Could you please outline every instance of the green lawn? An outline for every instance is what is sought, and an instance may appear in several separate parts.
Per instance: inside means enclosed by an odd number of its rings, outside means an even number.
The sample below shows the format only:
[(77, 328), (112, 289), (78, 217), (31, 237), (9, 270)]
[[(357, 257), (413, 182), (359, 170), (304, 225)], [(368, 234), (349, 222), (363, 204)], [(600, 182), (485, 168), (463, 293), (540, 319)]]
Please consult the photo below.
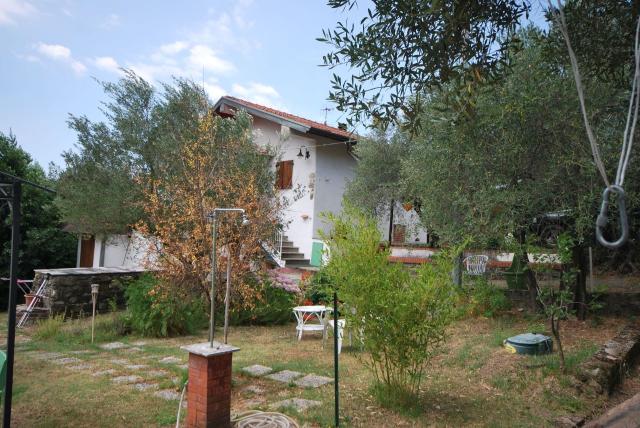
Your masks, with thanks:
[[(420, 396), (409, 401), (386, 396), (383, 407), (374, 395), (381, 392), (371, 388), (373, 380), (361, 361), (362, 353), (344, 344), (340, 368), (341, 412), (344, 426), (552, 426), (554, 418), (574, 412), (585, 414), (600, 412), (603, 402), (578, 396), (573, 390), (567, 377), (559, 373), (556, 356), (524, 357), (507, 353), (500, 346), (504, 338), (520, 332), (545, 330), (542, 320), (513, 315), (495, 319), (475, 318), (456, 322), (450, 330), (449, 341), (427, 371)], [(117, 335), (112, 315), (102, 315), (99, 323), (98, 344), (90, 345), (90, 320), (68, 322), (39, 329), (41, 337), (35, 337), (36, 328), (21, 331), (16, 359), (13, 414), (16, 426), (174, 426), (178, 403), (153, 396), (153, 390), (139, 391), (128, 385), (114, 384), (109, 376), (137, 375), (158, 389), (180, 392), (187, 371), (180, 365), (187, 362), (186, 353), (178, 348), (182, 345), (206, 341), (206, 331), (197, 336), (166, 339), (154, 339)], [(267, 409), (270, 403), (293, 397), (321, 400), (323, 405), (299, 414), (287, 409), (283, 411), (308, 426), (331, 426), (333, 419), (333, 385), (308, 390), (262, 378), (252, 378), (241, 373), (241, 367), (257, 364), (333, 377), (333, 355), (331, 342), (324, 350), (319, 336), (310, 335), (299, 342), (295, 339), (294, 324), (271, 327), (232, 327), (229, 342), (242, 349), (234, 355), (233, 412), (252, 408)], [(606, 319), (597, 325), (568, 320), (563, 327), (570, 369), (593, 353), (602, 342), (616, 333), (625, 321), (616, 319)], [(128, 349), (105, 351), (96, 345), (115, 340), (130, 344), (142, 340), (146, 343), (135, 353)], [(81, 361), (62, 366), (41, 358), (44, 352), (58, 352)], [(180, 362), (164, 364), (158, 360), (168, 356), (178, 357)], [(114, 369), (114, 374), (95, 377), (93, 372)], [(147, 367), (129, 369), (120, 360)], [(160, 378), (149, 378), (148, 372), (164, 372)], [(264, 390), (258, 394), (247, 389), (250, 385)]]

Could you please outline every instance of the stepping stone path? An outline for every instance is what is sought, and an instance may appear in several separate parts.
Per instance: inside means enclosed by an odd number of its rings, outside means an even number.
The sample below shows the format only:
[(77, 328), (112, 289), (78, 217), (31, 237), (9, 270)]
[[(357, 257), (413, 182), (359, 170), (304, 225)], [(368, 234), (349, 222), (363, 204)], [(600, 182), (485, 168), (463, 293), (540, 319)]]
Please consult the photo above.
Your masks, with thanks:
[(67, 366), (68, 369), (73, 370), (79, 371), (80, 370), (85, 370), (92, 369), (93, 367), (92, 365), (88, 364), (77, 364), (79, 365)]
[(121, 365), (125, 366), (130, 364), (130, 361), (125, 359), (112, 359), (108, 361), (113, 364)]
[(282, 370), (282, 371), (266, 376), (267, 378), (284, 383), (288, 383), (299, 377), (303, 376), (303, 373), (287, 370)]
[(135, 346), (124, 350), (126, 353), (133, 353), (142, 352), (143, 350), (142, 348)]
[(129, 370), (138, 370), (143, 369), (149, 367), (148, 365), (142, 364), (128, 364), (123, 367)]
[(51, 360), (60, 358), (64, 356), (63, 354), (55, 352), (48, 352), (40, 353), (36, 351), (36, 353), (34, 357), (41, 360)]
[(270, 373), (274, 370), (270, 367), (264, 366), (262, 365), (256, 364), (251, 366), (245, 367), (242, 370), (243, 372), (248, 374), (252, 376), (262, 376)]
[(140, 347), (148, 345), (146, 341), (135, 341), (137, 342), (132, 342), (132, 345), (136, 347)]
[(66, 358), (61, 358), (53, 360), (52, 361), (54, 364), (63, 365), (71, 364), (76, 363), (80, 363), (82, 360), (72, 357), (64, 357)]
[(106, 369), (108, 370), (104, 370), (98, 371), (93, 373), (92, 376), (97, 377), (102, 376), (115, 374), (116, 372), (116, 370), (112, 369)]
[(129, 347), (130, 346), (121, 342), (110, 342), (112, 343), (108, 343), (100, 345), (100, 349), (101, 348), (105, 350), (115, 350)]
[(173, 364), (182, 363), (182, 360), (179, 358), (173, 356), (169, 356), (159, 360), (160, 363), (165, 364)]
[(292, 398), (273, 403), (270, 407), (274, 409), (287, 408), (292, 408), (299, 412), (303, 412), (308, 409), (314, 407), (321, 406), (322, 402), (314, 400), (303, 399), (299, 398)]
[(168, 375), (168, 373), (162, 370), (150, 370), (152, 371), (148, 371), (144, 374), (148, 377), (153, 378), (157, 378), (164, 377)]
[(144, 379), (139, 376), (133, 375), (129, 376), (120, 376), (112, 378), (112, 382), (119, 384), (141, 383)]
[(256, 385), (249, 385), (242, 390), (245, 392), (246, 392), (258, 395), (262, 394), (265, 392), (264, 389)]
[(157, 384), (145, 383), (137, 383), (132, 386), (137, 390), (142, 391), (146, 391), (152, 389), (157, 389), (158, 387), (158, 385)]
[(310, 374), (294, 381), (295, 385), (305, 388), (316, 388), (333, 382), (333, 379), (328, 377), (321, 376)]
[(166, 390), (161, 390), (154, 393), (153, 395), (168, 401), (173, 400), (179, 400), (181, 395), (177, 392), (173, 390), (165, 389)]

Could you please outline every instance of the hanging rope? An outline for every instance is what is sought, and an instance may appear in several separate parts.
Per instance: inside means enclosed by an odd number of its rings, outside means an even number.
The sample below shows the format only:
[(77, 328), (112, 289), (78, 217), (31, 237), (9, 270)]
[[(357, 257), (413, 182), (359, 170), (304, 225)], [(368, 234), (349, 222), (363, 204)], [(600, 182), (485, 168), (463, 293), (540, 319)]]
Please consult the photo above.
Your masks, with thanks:
[[(599, 243), (608, 248), (613, 249), (621, 247), (628, 239), (629, 229), (623, 185), (626, 172), (630, 159), (631, 149), (633, 145), (635, 129), (637, 123), (640, 101), (640, 17), (636, 27), (634, 47), (634, 73), (625, 129), (623, 135), (623, 141), (615, 179), (612, 185), (607, 176), (605, 167), (602, 161), (596, 139), (588, 119), (582, 82), (576, 55), (570, 41), (566, 20), (560, 0), (557, 0), (557, 7), (552, 6), (551, 0), (548, 1), (549, 6), (563, 37), (567, 47), (578, 95), (582, 115), (595, 164), (606, 186), (602, 196), (602, 201), (599, 214), (596, 221), (596, 237)], [(613, 197), (617, 197), (619, 216), (620, 236), (613, 242), (609, 241), (604, 237), (602, 232), (608, 223), (609, 198)]]

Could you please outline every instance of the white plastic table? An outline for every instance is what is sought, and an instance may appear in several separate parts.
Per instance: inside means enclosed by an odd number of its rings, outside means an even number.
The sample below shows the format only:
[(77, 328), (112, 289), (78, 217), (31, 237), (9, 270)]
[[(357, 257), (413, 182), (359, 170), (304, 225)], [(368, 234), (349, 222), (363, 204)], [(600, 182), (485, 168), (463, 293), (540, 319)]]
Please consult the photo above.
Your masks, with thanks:
[[(314, 305), (310, 306), (299, 306), (292, 308), (297, 321), (296, 331), (297, 331), (298, 340), (301, 340), (304, 331), (318, 331), (322, 332), (324, 340), (325, 330), (325, 317), (327, 312), (331, 312), (332, 308), (321, 305)], [(318, 323), (308, 323), (315, 318), (318, 320)]]

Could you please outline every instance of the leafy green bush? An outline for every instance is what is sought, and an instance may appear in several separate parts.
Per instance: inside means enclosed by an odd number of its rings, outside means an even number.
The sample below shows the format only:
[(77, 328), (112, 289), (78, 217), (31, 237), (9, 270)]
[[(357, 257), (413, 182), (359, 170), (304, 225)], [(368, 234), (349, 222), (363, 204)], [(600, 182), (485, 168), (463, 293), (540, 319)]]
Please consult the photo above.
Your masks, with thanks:
[(152, 274), (145, 274), (130, 282), (126, 286), (125, 294), (127, 301), (128, 321), (133, 331), (142, 335), (163, 337), (194, 333), (207, 325), (207, 313), (205, 302), (197, 296), (191, 295), (174, 288), (170, 291), (164, 288)]
[(490, 283), (484, 278), (477, 278), (469, 288), (461, 292), (462, 294), (461, 298), (465, 303), (461, 306), (463, 315), (470, 315), (474, 316), (481, 315), (487, 317), (492, 317), (503, 311), (508, 310), (511, 306), (510, 302), (504, 292)]
[(325, 268), (322, 268), (312, 276), (305, 286), (304, 295), (305, 300), (309, 300), (314, 304), (324, 304), (332, 302), (331, 291), (330, 278)]
[(323, 237), (330, 247), (331, 258), (326, 268), (330, 280), (337, 292), (339, 298), (349, 310), (344, 311), (348, 324), (353, 332), (358, 332), (366, 353), (362, 354), (363, 361), (372, 371), (378, 382), (392, 388), (400, 388), (413, 395), (418, 392), (426, 365), (445, 339), (445, 330), (454, 318), (455, 294), (451, 278), (452, 256), (444, 250), (429, 263), (412, 272), (403, 265), (388, 261), (388, 251), (379, 249), (380, 237), (375, 220), (352, 207), (347, 207), (341, 216), (328, 215), (334, 229), (330, 236)]
[(274, 325), (283, 324), (292, 320), (292, 309), (296, 304), (298, 297), (296, 293), (297, 285), (294, 287), (290, 284), (283, 284), (283, 279), (272, 274), (271, 278), (266, 278), (259, 282), (256, 280), (255, 288), (258, 294), (255, 303), (252, 307), (232, 309), (230, 316), (230, 322), (237, 325)]

